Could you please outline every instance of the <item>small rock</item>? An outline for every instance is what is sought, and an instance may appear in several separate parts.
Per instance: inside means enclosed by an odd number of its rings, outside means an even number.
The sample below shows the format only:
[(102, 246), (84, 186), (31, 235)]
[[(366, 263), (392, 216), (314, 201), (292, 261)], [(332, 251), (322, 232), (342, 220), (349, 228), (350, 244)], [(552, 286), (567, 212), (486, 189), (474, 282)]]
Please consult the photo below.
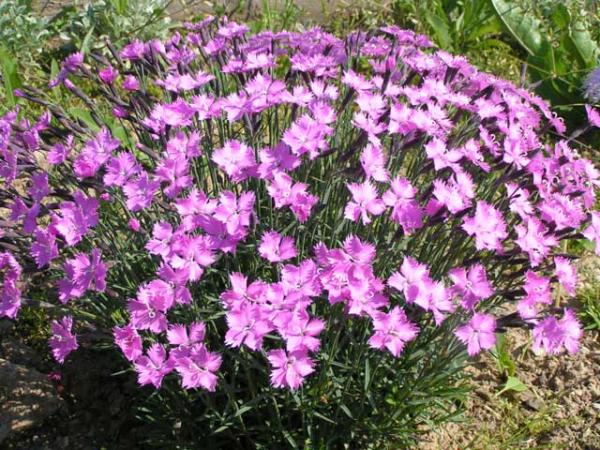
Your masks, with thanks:
[(14, 327), (14, 323), (12, 320), (4, 319), (0, 319), (0, 337), (6, 336), (10, 334), (12, 331)]
[(27, 366), (28, 367), (32, 367), (38, 370), (42, 369), (42, 360), (38, 354), (32, 349), (14, 338), (9, 337), (3, 339), (0, 343), (0, 357), (9, 361), (14, 364)]
[(0, 391), (4, 392), (6, 396), (0, 404), (0, 443), (10, 435), (22, 431), (40, 424), (48, 417), (56, 412), (62, 406), (62, 400), (56, 394), (53, 386), (46, 376), (34, 369), (12, 363), (0, 358)]

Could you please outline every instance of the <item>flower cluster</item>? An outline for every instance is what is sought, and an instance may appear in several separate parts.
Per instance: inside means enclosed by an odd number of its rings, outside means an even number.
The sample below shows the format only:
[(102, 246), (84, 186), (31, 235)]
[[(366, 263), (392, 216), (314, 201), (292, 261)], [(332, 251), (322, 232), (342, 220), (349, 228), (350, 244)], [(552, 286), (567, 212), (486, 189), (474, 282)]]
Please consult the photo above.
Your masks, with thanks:
[[(0, 200), (10, 213), (0, 239), (3, 244), (18, 236), (17, 246), (0, 255), (3, 278), (0, 316), (16, 317), (21, 303), (21, 260), (38, 271), (59, 272), (56, 299), (67, 307), (77, 298), (83, 308), (89, 295), (106, 304), (122, 299), (112, 317), (114, 342), (137, 371), (139, 384), (160, 387), (165, 377), (178, 374), (182, 388), (215, 391), (225, 356), (213, 351), (216, 334), (228, 347), (265, 355), (273, 387), (299, 388), (318, 367), (324, 336), (343, 322), (366, 328), (364, 345), (400, 357), (421, 338), (421, 332), (453, 318), (455, 336), (471, 355), (493, 347), (504, 317), (495, 317), (495, 307), (506, 302), (525, 327), (532, 328), (535, 350), (576, 352), (582, 330), (572, 310), (566, 308), (561, 319), (554, 317), (552, 290), (560, 285), (567, 295), (574, 295), (578, 277), (570, 257), (560, 252), (562, 242), (584, 236), (595, 243), (600, 255), (600, 214), (592, 210), (600, 173), (565, 140), (551, 141), (543, 133), (548, 126), (563, 134), (565, 127), (544, 101), (529, 92), (475, 69), (464, 58), (435, 50), (425, 37), (391, 26), (372, 34), (356, 32), (341, 40), (320, 30), (249, 35), (247, 26), (209, 17), (164, 41), (133, 41), (120, 50), (86, 59), (79, 52), (66, 59), (50, 87), (65, 89), (90, 107), (93, 127), (53, 106), (33, 122), (14, 111), (0, 117), (0, 175), (6, 188)], [(52, 322), (51, 350), (60, 363), (77, 347), (72, 316)], [(98, 110), (77, 83), (82, 79), (95, 83), (103, 99)], [(17, 90), (19, 97), (48, 106), (34, 89)]]

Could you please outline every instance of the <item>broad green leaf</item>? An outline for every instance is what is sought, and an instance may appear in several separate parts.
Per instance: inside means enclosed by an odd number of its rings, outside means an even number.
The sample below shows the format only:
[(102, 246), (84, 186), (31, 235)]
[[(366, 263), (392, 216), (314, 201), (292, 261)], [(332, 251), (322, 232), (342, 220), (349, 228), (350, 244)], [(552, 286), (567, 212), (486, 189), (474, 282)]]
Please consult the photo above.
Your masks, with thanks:
[(541, 25), (538, 19), (527, 14), (517, 5), (501, 0), (488, 0), (495, 13), (503, 26), (513, 39), (517, 41), (521, 47), (531, 55), (537, 54), (543, 41), (540, 31)]
[(520, 380), (517, 377), (509, 376), (503, 389), (495, 395), (498, 396), (505, 392), (509, 391), (522, 392), (528, 389), (526, 385)]
[(96, 132), (100, 130), (100, 128), (91, 116), (90, 111), (82, 108), (73, 107), (68, 109), (68, 112), (75, 118), (82, 121), (83, 123), (93, 131)]

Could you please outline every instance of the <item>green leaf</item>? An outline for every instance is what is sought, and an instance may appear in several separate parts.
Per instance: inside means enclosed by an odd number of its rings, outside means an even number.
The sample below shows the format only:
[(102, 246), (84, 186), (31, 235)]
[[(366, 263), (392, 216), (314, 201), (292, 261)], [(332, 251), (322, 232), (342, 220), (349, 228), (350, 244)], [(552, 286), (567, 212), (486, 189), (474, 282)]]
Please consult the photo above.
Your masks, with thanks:
[(517, 41), (521, 47), (531, 55), (538, 54), (543, 41), (540, 31), (541, 25), (538, 19), (525, 13), (518, 5), (511, 4), (503, 0), (488, 0), (496, 15), (502, 24), (504, 29), (509, 33), (511, 37)]
[(509, 376), (503, 389), (495, 395), (498, 396), (505, 392), (509, 391), (522, 392), (529, 388), (520, 380), (517, 377)]
[(13, 91), (22, 85), (17, 71), (17, 64), (15, 60), (4, 47), (0, 47), (0, 69), (2, 73), (3, 82), (9, 107), (13, 108), (16, 104), (16, 98)]
[(93, 131), (96, 132), (100, 130), (100, 128), (94, 120), (91, 115), (90, 111), (82, 108), (73, 107), (68, 109), (68, 112), (75, 118), (81, 121), (88, 127)]

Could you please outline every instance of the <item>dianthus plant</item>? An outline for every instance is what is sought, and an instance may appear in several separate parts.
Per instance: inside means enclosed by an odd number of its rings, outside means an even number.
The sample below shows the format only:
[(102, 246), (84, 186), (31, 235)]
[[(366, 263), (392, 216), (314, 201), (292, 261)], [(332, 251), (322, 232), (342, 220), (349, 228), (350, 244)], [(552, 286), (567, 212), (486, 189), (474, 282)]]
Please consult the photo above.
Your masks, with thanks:
[[(436, 50), (425, 37), (390, 26), (371, 34), (356, 32), (341, 40), (320, 30), (249, 35), (246, 25), (209, 18), (178, 31), (165, 42), (135, 40), (119, 50), (108, 44), (105, 54), (73, 54), (63, 62), (49, 93), (25, 88), (15, 94), (46, 109), (35, 121), (18, 109), (0, 118), (0, 172), (4, 185), (0, 267), (3, 275), (0, 315), (15, 318), (22, 304), (38, 305), (41, 297), (52, 319), (51, 352), (60, 364), (82, 343), (115, 346), (145, 392), (155, 390), (145, 411), (183, 424), (178, 438), (217, 443), (335, 447), (347, 442), (371, 447), (414, 440), (420, 424), (444, 419), (461, 390), (453, 385), (466, 357), (494, 347), (497, 334), (510, 325), (532, 328), (533, 350), (554, 354), (577, 351), (582, 330), (573, 311), (560, 304), (574, 294), (578, 277), (566, 243), (584, 236), (600, 246), (600, 215), (592, 210), (599, 172), (564, 139), (564, 123), (534, 94), (475, 69), (463, 57)], [(172, 424), (161, 435), (174, 437)]]

